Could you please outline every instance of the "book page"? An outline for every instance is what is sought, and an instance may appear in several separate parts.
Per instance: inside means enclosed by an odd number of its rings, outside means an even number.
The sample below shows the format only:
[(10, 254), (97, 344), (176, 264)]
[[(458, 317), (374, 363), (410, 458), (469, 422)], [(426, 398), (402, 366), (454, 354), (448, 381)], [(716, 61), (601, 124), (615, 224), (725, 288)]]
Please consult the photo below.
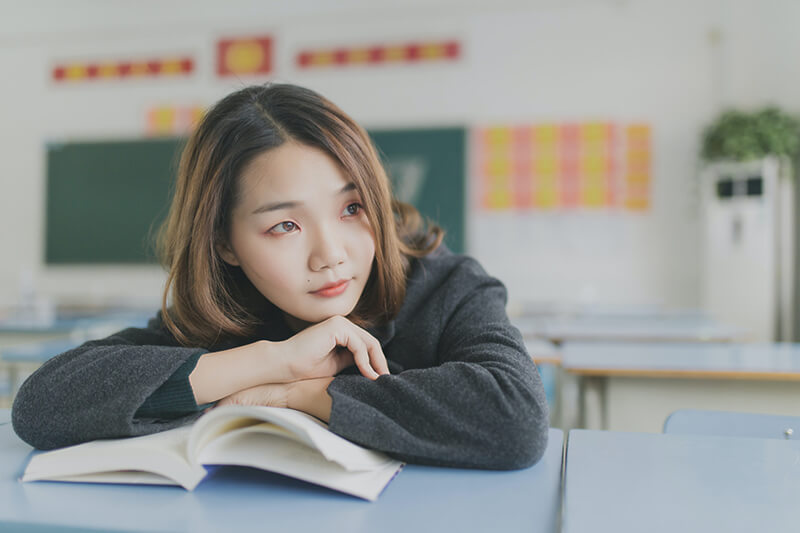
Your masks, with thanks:
[(103, 481), (113, 478), (113, 482), (124, 483), (154, 483), (154, 476), (142, 476), (143, 471), (162, 477), (162, 483), (177, 484), (192, 490), (206, 474), (203, 466), (190, 464), (186, 456), (186, 447), (191, 427), (184, 427), (144, 436), (120, 439), (99, 440), (51, 451), (38, 453), (31, 458), (21, 481), (51, 480), (96, 482), (101, 481), (97, 474), (107, 472)]
[(113, 471), (79, 475), (48, 478), (48, 481), (78, 482), (85, 483), (135, 484), (162, 485), (178, 486), (173, 480), (154, 473), (135, 470), (126, 470), (124, 471)]
[[(336, 462), (347, 470), (354, 471), (374, 469), (380, 467), (390, 460), (386, 455), (357, 445), (329, 431), (324, 423), (305, 413), (291, 409), (271, 407), (247, 406), (226, 406), (211, 410), (196, 422), (189, 440), (188, 458), (194, 463), (201, 462), (197, 458), (200, 450), (226, 431), (235, 430), (264, 422), (274, 427), (268, 431), (274, 434), (280, 433), (321, 453), (327, 460)], [(259, 430), (262, 434), (267, 432), (267, 426), (262, 425)]]
[(387, 458), (368, 469), (349, 470), (337, 463), (326, 459), (318, 450), (271, 431), (261, 431), (261, 424), (238, 429), (214, 440), (201, 450), (197, 460), (204, 464), (249, 466), (282, 474), (354, 495), (372, 501), (378, 497), (383, 489), (392, 479), (402, 467), (402, 463)]

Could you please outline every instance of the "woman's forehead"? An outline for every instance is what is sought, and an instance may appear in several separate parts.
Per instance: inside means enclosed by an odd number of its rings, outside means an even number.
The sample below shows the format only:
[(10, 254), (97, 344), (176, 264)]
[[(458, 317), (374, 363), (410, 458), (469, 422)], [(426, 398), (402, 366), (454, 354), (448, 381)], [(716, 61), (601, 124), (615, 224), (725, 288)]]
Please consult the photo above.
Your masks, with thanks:
[(312, 188), (316, 190), (336, 192), (350, 181), (337, 161), (320, 149), (294, 143), (284, 143), (284, 144), (255, 156), (243, 170), (241, 180), (244, 188), (259, 188), (278, 193), (290, 192)]
[(256, 156), (244, 170), (240, 178), (240, 208), (245, 209), (248, 214), (258, 215), (263, 213), (307, 205), (320, 205), (341, 200), (341, 196), (357, 191), (357, 186), (347, 177), (339, 164), (327, 154), (321, 150), (300, 145), (291, 146), (286, 144)]

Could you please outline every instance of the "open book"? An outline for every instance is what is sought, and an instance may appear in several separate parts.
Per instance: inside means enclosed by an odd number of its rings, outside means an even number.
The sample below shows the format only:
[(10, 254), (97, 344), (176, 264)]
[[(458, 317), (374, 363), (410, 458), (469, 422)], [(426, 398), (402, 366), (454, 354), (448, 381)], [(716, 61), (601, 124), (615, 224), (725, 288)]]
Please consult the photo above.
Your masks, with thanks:
[(51, 480), (56, 481), (180, 485), (192, 491), (207, 473), (203, 465), (233, 465), (253, 467), (278, 473), (374, 501), (404, 464), (377, 452), (361, 447), (329, 431), (324, 423), (302, 412), (284, 408), (249, 406), (225, 406), (210, 410), (192, 425), (140, 437), (95, 441), (33, 455), (25, 471), (21, 481)]

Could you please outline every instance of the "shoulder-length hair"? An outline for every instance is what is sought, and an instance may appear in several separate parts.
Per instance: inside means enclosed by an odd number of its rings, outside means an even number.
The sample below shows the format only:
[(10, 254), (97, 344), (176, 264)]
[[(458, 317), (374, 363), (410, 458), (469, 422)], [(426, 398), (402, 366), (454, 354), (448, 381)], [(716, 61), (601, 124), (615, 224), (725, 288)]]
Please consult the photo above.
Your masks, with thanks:
[(375, 239), (375, 256), (371, 273), (360, 299), (349, 318), (364, 327), (384, 323), (394, 317), (404, 301), (409, 257), (422, 257), (437, 248), (443, 239), (443, 230), (434, 224), (426, 227), (416, 209), (393, 199), (389, 180), (372, 143), (365, 130), (331, 102), (311, 90), (290, 84), (269, 84), (244, 88), (225, 97), (209, 110), (189, 139), (181, 157), (170, 211), (158, 235), (158, 255), (168, 274), (162, 301), (162, 314), (165, 325), (181, 345), (210, 347), (223, 339), (252, 336), (263, 319), (262, 312), (267, 303), (239, 269), (224, 262), (218, 251), (220, 244), (228, 243), (232, 210), (238, 201), (238, 182), (243, 169), (255, 156), (290, 141), (321, 149), (339, 163), (360, 194)]

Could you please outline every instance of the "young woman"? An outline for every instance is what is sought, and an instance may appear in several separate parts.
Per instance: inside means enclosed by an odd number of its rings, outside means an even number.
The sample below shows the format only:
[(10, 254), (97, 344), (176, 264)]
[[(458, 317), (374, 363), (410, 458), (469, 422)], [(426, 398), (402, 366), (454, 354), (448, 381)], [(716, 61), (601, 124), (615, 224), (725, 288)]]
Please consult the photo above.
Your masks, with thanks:
[(142, 435), (190, 423), (205, 409), (226, 404), (270, 405), (301, 410), (327, 422), (332, 432), (408, 462), (466, 467), (506, 469), (521, 468), (536, 462), (546, 447), (548, 410), (540, 379), (518, 331), (507, 321), (505, 288), (469, 257), (451, 254), (441, 243), (443, 234), (439, 227), (424, 228), (417, 210), (392, 200), (389, 181), (366, 132), (332, 103), (312, 91), (294, 85), (272, 84), (244, 88), (219, 101), (202, 120), (183, 151), (172, 206), (160, 238), (161, 255), (168, 274), (161, 311), (144, 329), (129, 328), (102, 340), (90, 341), (47, 362), (23, 384), (15, 400), (11, 417), (18, 436), (37, 448), (48, 449), (95, 439)]

